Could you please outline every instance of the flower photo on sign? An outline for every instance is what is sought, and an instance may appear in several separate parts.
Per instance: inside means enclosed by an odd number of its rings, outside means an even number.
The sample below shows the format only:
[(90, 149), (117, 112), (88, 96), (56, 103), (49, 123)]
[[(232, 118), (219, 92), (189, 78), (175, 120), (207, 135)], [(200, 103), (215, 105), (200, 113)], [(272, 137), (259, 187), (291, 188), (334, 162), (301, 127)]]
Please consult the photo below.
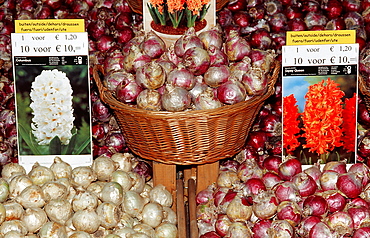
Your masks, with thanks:
[(197, 21), (203, 21), (209, 9), (210, 5), (210, 0), (148, 0), (147, 7), (154, 23), (159, 24), (163, 26), (170, 25), (174, 28), (178, 28), (182, 23), (188, 27), (194, 27)]
[(39, 145), (49, 145), (53, 138), (58, 137), (60, 141), (63, 145), (68, 145), (72, 136), (72, 132), (74, 119), (72, 104), (72, 88), (69, 80), (64, 72), (55, 69), (53, 70), (43, 70), (40, 75), (37, 76), (32, 84), (30, 95), (31, 101), (30, 107), (31, 107), (33, 116), (31, 126), (33, 135), (34, 135)]
[(91, 153), (90, 118), (88, 111), (89, 109), (89, 88), (87, 88), (88, 76), (88, 70), (82, 66), (35, 66), (31, 67), (23, 66), (18, 66), (15, 77), (17, 108), (19, 155), (72, 155), (87, 154)]
[(330, 77), (316, 76), (295, 76), (285, 78), (283, 88), (283, 140), (284, 156), (290, 155), (299, 158), (303, 164), (312, 164), (318, 162), (324, 163), (335, 160), (345, 160), (349, 162), (355, 162), (355, 148), (357, 128), (357, 111), (356, 107), (357, 99), (357, 79), (352, 75), (339, 75)]

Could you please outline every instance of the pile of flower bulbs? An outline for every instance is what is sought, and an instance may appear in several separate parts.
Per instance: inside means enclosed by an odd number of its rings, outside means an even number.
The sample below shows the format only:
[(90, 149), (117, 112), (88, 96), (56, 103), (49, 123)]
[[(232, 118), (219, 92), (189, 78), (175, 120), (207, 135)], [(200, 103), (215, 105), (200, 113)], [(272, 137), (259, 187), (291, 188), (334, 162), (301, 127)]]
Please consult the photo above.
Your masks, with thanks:
[(324, 165), (316, 164), (304, 168), (298, 159), (290, 156), (283, 160), (277, 156), (268, 156), (262, 166), (258, 165), (258, 161), (249, 157), (245, 150), (232, 159), (221, 162), (219, 174), (216, 182), (197, 194), (196, 198), (197, 206), (197, 219), (200, 237), (204, 238), (231, 237), (256, 238), (280, 238), (303, 237), (313, 238), (322, 237), (332, 238), (347, 237), (370, 237), (370, 169), (365, 163), (356, 163), (348, 166), (345, 161), (334, 161), (328, 162)]
[[(101, 237), (117, 238), (121, 237), (152, 238), (177, 238), (177, 221), (176, 214), (171, 208), (173, 201), (171, 193), (162, 185), (153, 186), (149, 176), (142, 171), (143, 166), (139, 165), (139, 160), (129, 153), (114, 153), (112, 157), (100, 156), (94, 160), (92, 166), (80, 166), (73, 168), (59, 157), (55, 157), (54, 162), (48, 167), (35, 163), (31, 170), (27, 173), (22, 165), (15, 163), (8, 163), (2, 170), (0, 182), (0, 237), (33, 237), (64, 238), (71, 237), (78, 238)], [(142, 169), (136, 169), (138, 165)]]
[(104, 66), (105, 74), (104, 81), (107, 88), (113, 92), (118, 100), (141, 109), (156, 111), (166, 111), (175, 112), (189, 110), (196, 110), (215, 109), (225, 105), (230, 105), (251, 99), (253, 97), (266, 93), (269, 80), (268, 75), (275, 59), (276, 55), (273, 50), (265, 50), (253, 49), (248, 42), (235, 31), (225, 34), (217, 27), (196, 34), (194, 28), (190, 28), (169, 47), (154, 31), (139, 34), (128, 42), (122, 49), (116, 49), (106, 61)]

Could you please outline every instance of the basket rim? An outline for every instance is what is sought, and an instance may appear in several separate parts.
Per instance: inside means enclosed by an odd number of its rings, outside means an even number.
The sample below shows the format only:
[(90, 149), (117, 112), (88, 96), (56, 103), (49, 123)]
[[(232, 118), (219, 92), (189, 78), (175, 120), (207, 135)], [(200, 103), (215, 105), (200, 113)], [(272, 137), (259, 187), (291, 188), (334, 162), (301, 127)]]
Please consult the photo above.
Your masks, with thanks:
[(104, 75), (104, 68), (100, 65), (95, 65), (93, 68), (93, 75), (99, 91), (100, 97), (103, 102), (107, 104), (113, 109), (124, 110), (128, 113), (139, 114), (145, 114), (148, 116), (160, 116), (164, 119), (178, 118), (185, 117), (197, 117), (200, 115), (205, 116), (205, 114), (211, 115), (218, 114), (229, 113), (230, 110), (234, 110), (238, 111), (242, 108), (246, 108), (250, 105), (260, 102), (268, 98), (272, 93), (274, 89), (275, 84), (279, 75), (281, 67), (281, 62), (276, 59), (272, 66), (273, 70), (270, 71), (270, 80), (266, 91), (263, 95), (255, 96), (248, 100), (234, 104), (230, 105), (224, 105), (218, 108), (214, 109), (192, 110), (182, 111), (178, 112), (160, 111), (152, 111), (138, 108), (130, 106), (118, 100), (114, 97), (113, 92), (107, 89), (103, 84), (101, 79), (99, 75), (99, 71)]

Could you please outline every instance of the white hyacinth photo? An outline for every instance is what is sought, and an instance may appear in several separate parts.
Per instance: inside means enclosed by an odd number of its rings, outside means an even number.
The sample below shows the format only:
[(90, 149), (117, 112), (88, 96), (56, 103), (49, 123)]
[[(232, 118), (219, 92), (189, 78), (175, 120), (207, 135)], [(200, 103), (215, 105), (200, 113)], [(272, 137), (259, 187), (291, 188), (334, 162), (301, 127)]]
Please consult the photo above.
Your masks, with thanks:
[(91, 141), (89, 103), (88, 71), (86, 67), (73, 65), (66, 65), (64, 66), (18, 66), (15, 77), (15, 82), (17, 94), (16, 101), (17, 109), (19, 152), (20, 155), (68, 155), (87, 154), (91, 153)]
[(40, 75), (37, 76), (32, 84), (30, 95), (31, 101), (30, 107), (31, 107), (33, 116), (31, 126), (33, 135), (34, 135), (39, 145), (49, 145), (52, 139), (57, 135), (63, 145), (68, 145), (72, 136), (73, 124), (74, 120), (72, 102), (73, 97), (72, 94), (73, 91), (69, 80), (65, 73), (56, 69), (51, 70), (43, 70)]

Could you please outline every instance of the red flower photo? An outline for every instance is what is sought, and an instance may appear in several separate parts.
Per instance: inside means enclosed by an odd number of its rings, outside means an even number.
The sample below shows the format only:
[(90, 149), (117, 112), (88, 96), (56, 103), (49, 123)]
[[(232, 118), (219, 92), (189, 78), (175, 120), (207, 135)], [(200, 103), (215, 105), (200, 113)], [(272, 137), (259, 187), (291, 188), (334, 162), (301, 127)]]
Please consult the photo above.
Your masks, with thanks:
[[(346, 159), (348, 162), (355, 159), (355, 148), (357, 128), (356, 108), (357, 98), (355, 83), (341, 77), (320, 79), (316, 76), (305, 80), (310, 84), (301, 87), (307, 89), (303, 93), (297, 89), (297, 82), (292, 89), (296, 90), (295, 93), (285, 94), (283, 98), (283, 146), (285, 155), (292, 155), (298, 158), (305, 164), (311, 164), (318, 161), (324, 163), (333, 160), (341, 160)], [(305, 99), (298, 102), (297, 98), (301, 96)], [(301, 108), (297, 105), (300, 104)]]

